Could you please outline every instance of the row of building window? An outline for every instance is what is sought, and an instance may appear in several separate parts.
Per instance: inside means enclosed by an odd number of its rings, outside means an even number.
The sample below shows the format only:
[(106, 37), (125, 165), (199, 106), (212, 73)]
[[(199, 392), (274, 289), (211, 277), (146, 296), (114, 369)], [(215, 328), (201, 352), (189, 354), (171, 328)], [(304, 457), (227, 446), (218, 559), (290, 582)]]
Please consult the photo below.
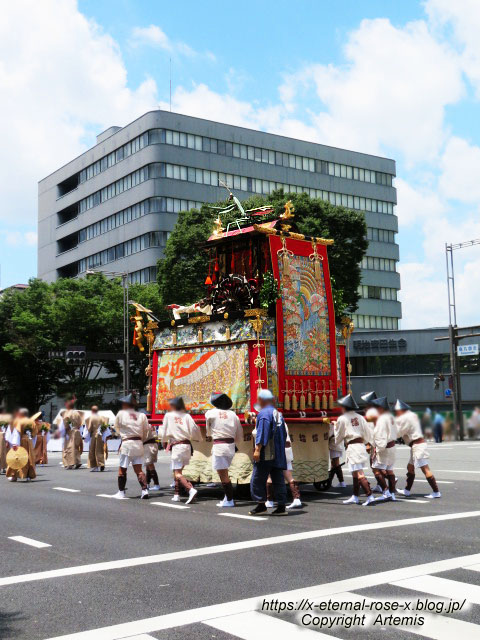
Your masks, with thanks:
[(90, 179), (133, 154), (137, 152), (149, 144), (149, 133), (145, 132), (97, 161), (79, 172), (79, 183), (82, 183)]
[(395, 243), (395, 232), (390, 230), (374, 228), (367, 228), (367, 239), (369, 240), (382, 242)]
[(89, 269), (93, 269), (97, 268), (146, 249), (153, 247), (164, 247), (167, 240), (167, 232), (159, 231), (147, 233), (131, 239), (82, 259), (78, 263), (78, 273), (83, 273)]
[(352, 319), (355, 326), (360, 329), (366, 328), (377, 329), (383, 329), (398, 330), (398, 318), (381, 316), (375, 316), (360, 314), (352, 314)]
[(78, 206), (78, 212), (81, 213), (98, 205), (149, 179), (150, 175), (150, 169), (155, 165), (147, 165), (133, 172), (97, 191), (91, 194), (87, 197), (79, 201)]
[(267, 195), (278, 189), (283, 188), (286, 193), (307, 193), (314, 198), (320, 198), (335, 205), (356, 209), (390, 214), (394, 214), (393, 203), (372, 199), (305, 187), (246, 177), (167, 163), (152, 163), (137, 170), (93, 193), (78, 202), (78, 212), (82, 213), (100, 204), (149, 179), (158, 178), (168, 178), (208, 185), (218, 186), (220, 181), (227, 183), (230, 187), (244, 191)]
[[(436, 374), (450, 371), (450, 362), (448, 354), (418, 354), (414, 355), (381, 355), (354, 357), (351, 358), (352, 368), (352, 375), (357, 376), (388, 375)], [(467, 356), (459, 359), (460, 371), (464, 373), (480, 371), (480, 358), (477, 356)]]
[(128, 274), (128, 279), (131, 284), (146, 284), (151, 282), (155, 282), (157, 277), (157, 269), (156, 265), (151, 267), (147, 267), (143, 269), (132, 272)]
[(163, 143), (226, 156), (233, 157), (327, 175), (387, 186), (392, 186), (392, 175), (385, 173), (353, 166), (260, 148), (252, 146), (234, 143), (212, 138), (165, 129), (153, 129), (142, 134), (88, 166), (79, 173), (79, 183), (85, 182), (148, 145)]
[(397, 301), (397, 289), (388, 287), (384, 287), (365, 285), (359, 285), (358, 292), (361, 298), (366, 299), (392, 300)]
[(396, 261), (392, 259), (366, 256), (362, 260), (361, 267), (364, 269), (376, 270), (385, 271), (396, 271)]
[(282, 189), (287, 193), (307, 193), (313, 198), (319, 198), (338, 206), (343, 206), (349, 208), (390, 214), (394, 213), (394, 203), (381, 201), (374, 199), (355, 196), (306, 187), (241, 176), (214, 171), (165, 163), (155, 163), (160, 165), (160, 177), (192, 182), (214, 186), (218, 186), (220, 181), (224, 182), (233, 189), (267, 195), (278, 189)]
[(206, 137), (170, 130), (159, 129), (150, 131), (151, 143), (159, 142), (222, 155), (300, 170), (319, 173), (327, 175), (385, 185), (392, 186), (392, 175), (362, 168), (291, 154)]
[(106, 217), (99, 221), (84, 228), (79, 231), (78, 242), (81, 243), (135, 220), (145, 215), (152, 213), (171, 212), (176, 213), (180, 211), (185, 211), (194, 208), (201, 208), (202, 202), (174, 198), (156, 197), (152, 197), (111, 215)]

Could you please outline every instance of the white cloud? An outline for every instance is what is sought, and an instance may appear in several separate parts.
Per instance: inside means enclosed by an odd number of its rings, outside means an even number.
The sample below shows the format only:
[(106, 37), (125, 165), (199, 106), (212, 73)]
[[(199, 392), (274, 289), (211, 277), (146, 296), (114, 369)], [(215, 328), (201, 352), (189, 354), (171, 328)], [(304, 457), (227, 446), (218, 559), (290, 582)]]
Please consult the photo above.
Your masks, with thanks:
[(428, 220), (436, 220), (446, 212), (446, 204), (431, 187), (423, 188), (414, 186), (402, 178), (397, 178), (395, 182), (398, 203), (396, 213), (398, 217), (400, 228), (414, 226), (422, 225)]
[(3, 237), (6, 245), (15, 247), (30, 246), (36, 246), (37, 242), (37, 233), (33, 231), (24, 232), (13, 230), (0, 230), (0, 237)]
[(328, 144), (374, 153), (384, 153), (387, 148), (403, 154), (407, 163), (433, 161), (445, 138), (444, 121), (445, 107), (458, 101), (464, 93), (458, 57), (455, 51), (434, 37), (424, 21), (411, 22), (401, 28), (394, 27), (388, 19), (362, 20), (358, 29), (351, 32), (344, 49), (346, 63), (342, 66), (313, 64), (305, 67), (302, 72), (286, 78), (282, 93), (284, 100), (293, 101), (297, 92), (305, 91), (313, 84), (321, 104), (316, 114), (312, 114), (312, 123), (322, 140)]
[(127, 72), (117, 43), (96, 24), (80, 13), (74, 0), (46, 0), (40, 3), (33, 0), (20, 0), (2, 7), (2, 19), (0, 23), (0, 128), (2, 147), (9, 152), (0, 155), (0, 191), (2, 195), (0, 218), (6, 223), (35, 223), (37, 190), (35, 182), (85, 150), (84, 140), (111, 125), (126, 123), (152, 107), (157, 102), (156, 85), (152, 79), (147, 79), (133, 91), (127, 84)]
[(449, 140), (442, 155), (440, 165), (442, 172), (439, 179), (439, 188), (443, 195), (447, 198), (467, 203), (480, 203), (480, 147), (470, 144), (465, 140), (461, 138), (452, 136)]
[[(142, 46), (148, 46), (161, 49), (169, 53), (182, 55), (188, 57), (195, 57), (199, 53), (185, 43), (180, 41), (172, 41), (162, 29), (157, 25), (152, 24), (147, 27), (133, 27), (132, 34), (130, 41), (131, 46), (135, 47)], [(215, 55), (208, 51), (203, 55), (212, 61), (215, 61)]]
[[(461, 54), (461, 65), (463, 70), (476, 89), (477, 98), (480, 98), (480, 40), (478, 36), (480, 29), (480, 3), (476, 0), (427, 0), (425, 7), (433, 28), (437, 28), (441, 36), (452, 40), (457, 45)], [(450, 34), (451, 29), (453, 33), (453, 39)]]

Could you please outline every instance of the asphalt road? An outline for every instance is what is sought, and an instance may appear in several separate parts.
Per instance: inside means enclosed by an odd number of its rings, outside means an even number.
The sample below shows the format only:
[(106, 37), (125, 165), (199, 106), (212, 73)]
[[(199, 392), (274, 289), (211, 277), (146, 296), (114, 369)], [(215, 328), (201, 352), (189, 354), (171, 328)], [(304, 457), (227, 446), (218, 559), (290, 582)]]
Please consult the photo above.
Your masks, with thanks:
[[(344, 638), (452, 638), (461, 633), (463, 639), (480, 638), (480, 502), (478, 494), (480, 479), (480, 443), (447, 443), (430, 446), (431, 464), (444, 497), (436, 501), (423, 498), (430, 488), (419, 473), (412, 499), (386, 503), (379, 501), (368, 507), (342, 504), (341, 500), (350, 495), (350, 487), (318, 494), (310, 485), (301, 489), (305, 507), (282, 518), (246, 518), (251, 502), (239, 499), (234, 510), (220, 510), (215, 506), (222, 490), (201, 487), (198, 501), (187, 508), (172, 508), (168, 459), (162, 455), (157, 467), (163, 489), (146, 501), (139, 500), (140, 489), (131, 469), (127, 483), (130, 500), (118, 501), (103, 496), (116, 492), (116, 456), (111, 456), (104, 474), (62, 469), (59, 454), (50, 454), (49, 467), (39, 468), (36, 482), (11, 484), (0, 476), (0, 639), (35, 640), (66, 637), (100, 640), (127, 638), (189, 639), (272, 638)], [(337, 612), (319, 613), (320, 605), (309, 611), (310, 604), (334, 597), (341, 603), (361, 601), (364, 608), (381, 598), (391, 602), (426, 600), (434, 602), (466, 601), (460, 612), (428, 614), (422, 625), (399, 627), (381, 619), (371, 627), (378, 613), (368, 613), (366, 623), (346, 629), (347, 622), (333, 628), (301, 627), (322, 615), (338, 616)], [(302, 612), (259, 611), (265, 595), (280, 594), (279, 601), (302, 602)], [(408, 448), (397, 447), (398, 487), (403, 487)]]

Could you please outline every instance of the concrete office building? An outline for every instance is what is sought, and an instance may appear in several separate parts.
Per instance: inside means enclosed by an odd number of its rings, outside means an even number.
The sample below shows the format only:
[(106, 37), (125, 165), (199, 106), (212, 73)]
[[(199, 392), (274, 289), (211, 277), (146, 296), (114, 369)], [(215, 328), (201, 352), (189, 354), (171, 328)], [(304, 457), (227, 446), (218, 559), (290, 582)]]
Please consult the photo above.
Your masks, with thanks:
[[(356, 397), (367, 391), (375, 390), (378, 396), (386, 395), (392, 403), (396, 398), (400, 398), (419, 411), (428, 408), (444, 411), (452, 411), (452, 401), (448, 391), (449, 387), (450, 360), (448, 340), (439, 341), (434, 339), (448, 335), (448, 327), (413, 330), (354, 333), (351, 341), (352, 386), (353, 392)], [(474, 354), (458, 357), (461, 378), (463, 409), (469, 413), (480, 401), (480, 356)], [(474, 337), (460, 341), (462, 345), (478, 344), (479, 339)], [(467, 327), (462, 333), (479, 333), (479, 327)], [(435, 389), (434, 378), (443, 373), (445, 380), (439, 380)]]
[(400, 254), (395, 239), (398, 226), (395, 214), (396, 190), (392, 185), (396, 163), (391, 160), (163, 111), (157, 110), (146, 114), (124, 127), (112, 127), (98, 136), (94, 147), (39, 182), (38, 243), (38, 276), (48, 281), (61, 277), (80, 276), (90, 269), (128, 272), (132, 282), (147, 282), (155, 279), (156, 266), (179, 211), (226, 198), (226, 192), (217, 182), (223, 179), (241, 199), (256, 194), (266, 194), (281, 187), (290, 192), (305, 192), (336, 204), (364, 211), (368, 227), (369, 249), (362, 265), (361, 299), (354, 320), (357, 328), (397, 329), (402, 307), (396, 298), (401, 282), (395, 268)]

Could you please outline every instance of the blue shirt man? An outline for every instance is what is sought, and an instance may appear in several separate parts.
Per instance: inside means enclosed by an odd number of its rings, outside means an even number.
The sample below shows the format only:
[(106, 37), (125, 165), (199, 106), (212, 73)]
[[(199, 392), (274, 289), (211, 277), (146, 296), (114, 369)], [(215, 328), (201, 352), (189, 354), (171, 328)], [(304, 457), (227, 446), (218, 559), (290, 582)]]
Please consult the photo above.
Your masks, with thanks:
[(256, 515), (267, 511), (266, 503), (266, 484), (270, 475), (273, 485), (274, 492), (279, 506), (273, 511), (271, 515), (287, 515), (286, 506), (286, 490), (283, 472), (287, 467), (285, 451), (286, 431), (283, 416), (273, 407), (274, 397), (270, 390), (261, 390), (258, 395), (258, 401), (261, 409), (257, 417), (253, 471), (251, 479), (251, 491), (252, 499), (256, 501), (257, 505), (249, 514)]

